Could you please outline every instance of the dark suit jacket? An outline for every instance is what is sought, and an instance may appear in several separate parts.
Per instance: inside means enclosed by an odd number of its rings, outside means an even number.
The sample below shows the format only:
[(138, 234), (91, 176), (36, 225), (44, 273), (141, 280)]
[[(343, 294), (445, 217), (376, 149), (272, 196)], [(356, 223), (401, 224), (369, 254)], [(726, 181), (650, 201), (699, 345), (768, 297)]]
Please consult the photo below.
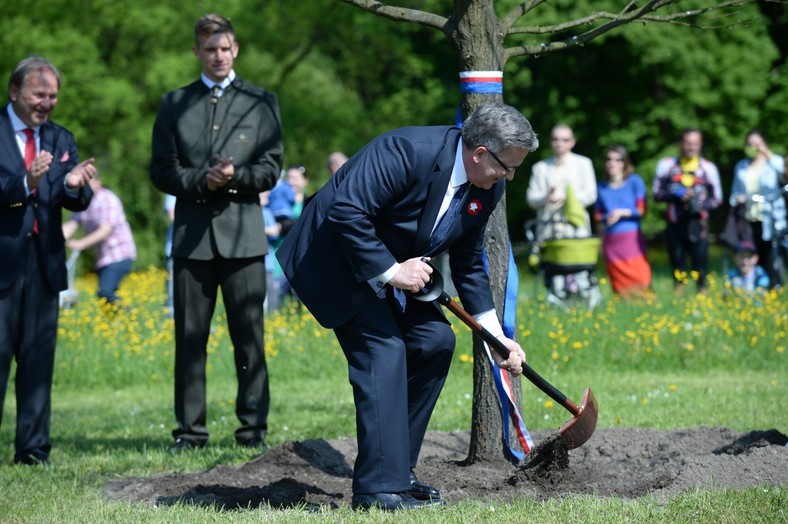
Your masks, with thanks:
[(376, 293), (367, 281), (383, 273), (395, 263), (419, 256), (433, 256), (449, 248), (452, 277), (464, 306), (473, 315), (493, 308), (488, 278), (484, 270), (482, 252), (486, 222), (503, 193), (505, 187), (503, 179), (489, 191), (471, 186), (460, 216), (444, 242), (429, 253), (425, 248), (450, 179), (461, 132), (455, 127), (403, 127), (379, 136), (347, 162), (311, 200), (277, 252), (277, 256), (287, 277), (299, 297), (323, 326), (333, 328), (349, 320)]
[(27, 259), (24, 255), (34, 238), (33, 229), (34, 220), (38, 219), (39, 237), (49, 286), (55, 293), (67, 288), (67, 275), (65, 263), (65, 243), (62, 231), (62, 208), (77, 211), (86, 210), (92, 197), (92, 192), (88, 186), (82, 188), (74, 199), (65, 192), (65, 177), (78, 162), (77, 148), (72, 134), (64, 128), (48, 121), (40, 129), (40, 150), (51, 152), (54, 158), (47, 174), (40, 182), (35, 202), (27, 196), (24, 184), (26, 170), (23, 157), (19, 149), (8, 112), (8, 105), (0, 109), (0, 254), (0, 289), (6, 289), (15, 281)]
[[(150, 176), (156, 188), (177, 197), (173, 230), (173, 256), (208, 261), (218, 254), (225, 258), (243, 258), (264, 255), (268, 251), (258, 193), (272, 188), (279, 176), (283, 157), (283, 149), (278, 101), (274, 94), (236, 78), (215, 104), (211, 103), (210, 91), (200, 79), (187, 86), (163, 95), (153, 130)], [(212, 193), (208, 188), (204, 174), (219, 157), (234, 157), (235, 177), (228, 185)], [(213, 251), (212, 240), (218, 251)]]

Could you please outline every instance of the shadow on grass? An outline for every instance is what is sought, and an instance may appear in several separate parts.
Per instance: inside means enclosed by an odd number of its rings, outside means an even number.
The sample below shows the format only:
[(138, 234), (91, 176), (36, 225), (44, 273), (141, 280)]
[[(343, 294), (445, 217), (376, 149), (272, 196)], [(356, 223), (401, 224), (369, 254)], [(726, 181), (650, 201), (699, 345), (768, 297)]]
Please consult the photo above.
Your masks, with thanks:
[(159, 497), (156, 501), (157, 505), (169, 506), (176, 505), (193, 505), (201, 507), (212, 507), (219, 510), (229, 511), (255, 509), (260, 508), (317, 510), (325, 508), (324, 506), (307, 502), (308, 495), (315, 495), (336, 500), (337, 504), (331, 504), (334, 509), (340, 506), (338, 502), (342, 500), (344, 494), (338, 493), (329, 493), (315, 486), (302, 483), (291, 478), (284, 478), (260, 487), (248, 487), (244, 488), (228, 485), (199, 485), (192, 488), (180, 495)]

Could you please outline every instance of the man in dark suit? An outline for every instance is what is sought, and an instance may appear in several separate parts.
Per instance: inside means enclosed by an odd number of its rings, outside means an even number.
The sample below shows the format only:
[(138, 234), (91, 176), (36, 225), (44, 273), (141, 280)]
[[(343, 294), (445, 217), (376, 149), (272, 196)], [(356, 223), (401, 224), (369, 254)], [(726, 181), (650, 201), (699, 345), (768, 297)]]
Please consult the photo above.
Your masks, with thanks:
[(173, 433), (177, 450), (204, 446), (207, 441), (205, 375), (207, 341), (219, 286), (222, 290), (239, 384), (235, 411), (242, 425), (234, 434), (238, 444), (264, 449), (269, 405), (269, 390), (263, 339), (263, 305), (266, 291), (264, 258), (267, 252), (267, 243), (258, 194), (275, 185), (284, 159), (278, 102), (275, 95), (238, 78), (232, 67), (239, 48), (230, 21), (216, 14), (202, 16), (195, 27), (194, 54), (202, 64), (202, 74), (199, 80), (163, 96), (153, 130), (150, 176), (157, 189), (176, 196), (173, 243), (174, 314), (176, 342), (175, 371), (175, 410), (178, 427)]
[(79, 211), (87, 208), (92, 195), (88, 182), (96, 173), (92, 158), (79, 164), (73, 134), (48, 120), (56, 105), (61, 75), (47, 59), (33, 55), (18, 63), (10, 76), (8, 97), (10, 102), (0, 112), (0, 386), (0, 420), (12, 359), (16, 360), (16, 384), (17, 418), (14, 459), (16, 463), (31, 464), (46, 463), (51, 449), (50, 428), (51, 390), (53, 375), (57, 329), (59, 292), (67, 287), (64, 238), (62, 232), (62, 208)]
[(526, 355), (517, 343), (505, 337), (496, 315), (482, 257), (485, 227), (489, 217), (525, 155), (539, 144), (527, 119), (509, 105), (491, 104), (474, 111), (461, 130), (453, 127), (410, 127), (392, 131), (377, 137), (339, 169), (307, 206), (276, 255), (301, 301), (324, 327), (333, 328), (347, 359), (357, 414), (358, 454), (354, 468), (353, 507), (379, 506), (389, 510), (445, 504), (436, 489), (417, 481), (414, 471), (428, 422), (448, 372), (456, 339), (438, 304), (419, 302), (405, 296), (402, 290), (416, 292), (427, 284), (432, 269), (421, 261), (448, 250), (453, 281), (465, 308), (485, 327), (500, 337), (512, 353), (506, 361), (496, 356), (500, 366), (518, 376)]

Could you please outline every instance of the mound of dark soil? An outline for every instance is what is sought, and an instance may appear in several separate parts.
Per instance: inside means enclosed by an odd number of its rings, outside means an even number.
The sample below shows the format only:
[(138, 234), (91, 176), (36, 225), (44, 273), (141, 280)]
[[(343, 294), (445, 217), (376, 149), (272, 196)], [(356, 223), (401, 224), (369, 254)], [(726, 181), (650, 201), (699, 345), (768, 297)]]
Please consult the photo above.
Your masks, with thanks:
[[(630, 428), (599, 429), (581, 448), (567, 450), (555, 433), (535, 432), (533, 436), (539, 443), (532, 458), (517, 466), (505, 461), (465, 465), (470, 436), (468, 432), (428, 433), (417, 472), (421, 481), (434, 485), (450, 503), (470, 499), (505, 499), (527, 496), (544, 499), (572, 494), (588, 494), (634, 498), (648, 494), (667, 497), (695, 488), (722, 489), (788, 484), (788, 437), (775, 430), (742, 433), (726, 428), (698, 427), (671, 431)], [(331, 441), (319, 440), (286, 443), (239, 467), (219, 466), (203, 472), (114, 481), (104, 487), (109, 498), (144, 501), (159, 506), (178, 502), (219, 507), (229, 510), (269, 505), (275, 508), (322, 506), (333, 507), (350, 503), (352, 466), (356, 451), (355, 439), (345, 438)]]

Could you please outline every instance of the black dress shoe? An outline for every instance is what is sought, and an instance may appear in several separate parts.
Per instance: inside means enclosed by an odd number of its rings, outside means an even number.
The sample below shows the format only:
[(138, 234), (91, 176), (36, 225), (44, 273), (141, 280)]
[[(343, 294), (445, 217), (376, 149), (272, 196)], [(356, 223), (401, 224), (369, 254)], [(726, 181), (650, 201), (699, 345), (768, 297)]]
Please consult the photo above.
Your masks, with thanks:
[(178, 452), (191, 450), (204, 447), (204, 444), (199, 443), (199, 442), (182, 437), (176, 439), (172, 449), (173, 452)]
[(241, 446), (249, 448), (253, 448), (262, 451), (266, 451), (271, 448), (266, 444), (264, 439), (260, 437), (254, 437), (246, 439), (236, 439), (237, 443)]
[(19, 457), (15, 457), (14, 462), (17, 464), (34, 466), (39, 465), (46, 466), (49, 464), (47, 456), (42, 456), (32, 453), (30, 453)]
[(384, 493), (362, 494), (354, 494), (352, 500), (352, 508), (355, 510), (365, 510), (376, 507), (383, 510), (392, 511), (407, 509), (407, 510), (424, 508), (445, 506), (446, 502), (442, 499), (422, 500), (417, 500), (405, 491), (401, 493)]
[(410, 482), (411, 486), (407, 493), (417, 500), (440, 500), (440, 493), (436, 488), (420, 482), (416, 477), (415, 473), (411, 472), (410, 477)]

